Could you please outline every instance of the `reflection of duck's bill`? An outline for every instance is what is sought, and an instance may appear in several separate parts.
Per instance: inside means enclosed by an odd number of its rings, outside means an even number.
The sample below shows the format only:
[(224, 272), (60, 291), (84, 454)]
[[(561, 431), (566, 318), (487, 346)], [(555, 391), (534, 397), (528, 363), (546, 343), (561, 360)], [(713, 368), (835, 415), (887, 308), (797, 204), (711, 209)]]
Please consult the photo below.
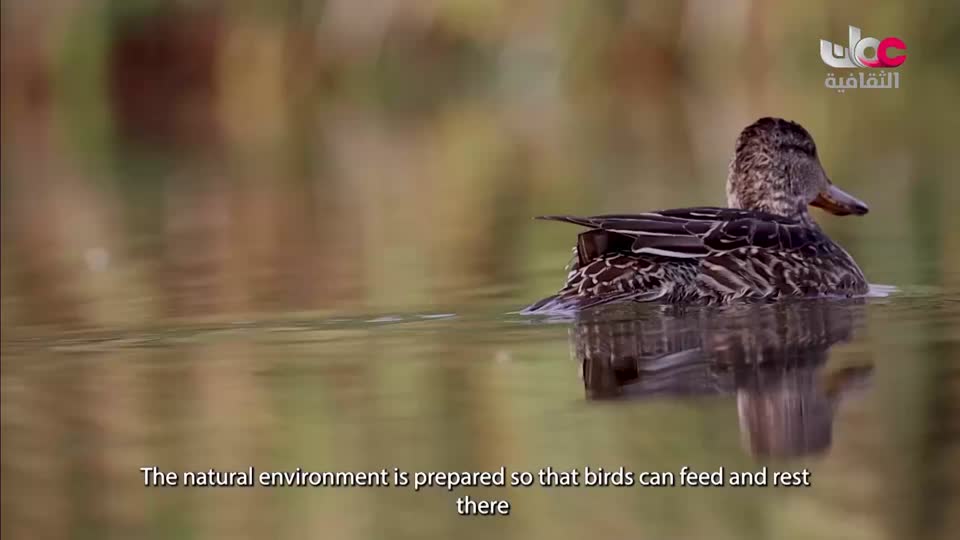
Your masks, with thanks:
[(852, 215), (863, 215), (869, 212), (869, 208), (864, 202), (840, 189), (831, 183), (824, 191), (820, 192), (810, 205), (821, 208), (831, 213), (839, 216)]
[(856, 365), (847, 367), (834, 371), (823, 378), (823, 386), (827, 394), (833, 401), (838, 403), (855, 394), (869, 387), (873, 373), (873, 365), (871, 364)]

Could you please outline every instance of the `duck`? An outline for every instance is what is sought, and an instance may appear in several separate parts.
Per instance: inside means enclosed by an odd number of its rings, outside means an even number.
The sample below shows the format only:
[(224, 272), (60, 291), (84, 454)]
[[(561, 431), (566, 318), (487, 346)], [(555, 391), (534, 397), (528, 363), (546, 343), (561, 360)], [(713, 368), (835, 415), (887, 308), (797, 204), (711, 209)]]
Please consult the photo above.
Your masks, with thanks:
[(566, 281), (560, 291), (529, 306), (523, 313), (577, 311), (615, 302), (647, 302), (714, 305), (742, 301), (778, 301), (791, 298), (863, 296), (870, 285), (852, 256), (822, 230), (810, 213), (811, 205), (838, 216), (868, 214), (867, 204), (833, 184), (821, 163), (812, 135), (797, 122), (764, 116), (743, 129), (737, 138), (727, 174), (726, 191), (728, 207), (693, 207), (632, 214), (615, 214), (581, 217), (570, 215), (548, 215), (535, 218), (575, 224), (587, 228), (578, 235)]

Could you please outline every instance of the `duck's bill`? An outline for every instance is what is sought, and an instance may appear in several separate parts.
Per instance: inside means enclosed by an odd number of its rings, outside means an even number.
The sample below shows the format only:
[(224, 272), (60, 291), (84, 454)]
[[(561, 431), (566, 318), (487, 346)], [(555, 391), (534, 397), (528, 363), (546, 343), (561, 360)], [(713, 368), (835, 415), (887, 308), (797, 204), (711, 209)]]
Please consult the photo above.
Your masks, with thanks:
[(812, 206), (821, 208), (833, 214), (841, 216), (850, 215), (865, 215), (869, 210), (868, 206), (862, 201), (838, 188), (831, 183), (828, 188), (819, 194), (811, 203)]

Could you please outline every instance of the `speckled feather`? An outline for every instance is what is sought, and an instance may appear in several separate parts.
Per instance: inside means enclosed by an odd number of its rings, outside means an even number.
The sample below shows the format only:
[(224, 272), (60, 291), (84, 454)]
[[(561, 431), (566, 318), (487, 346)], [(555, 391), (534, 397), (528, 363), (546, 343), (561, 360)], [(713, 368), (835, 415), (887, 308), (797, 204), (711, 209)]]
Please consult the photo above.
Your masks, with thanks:
[(732, 207), (748, 204), (750, 208), (697, 207), (629, 215), (577, 216), (545, 216), (538, 218), (572, 223), (590, 228), (578, 236), (575, 256), (563, 288), (558, 293), (527, 308), (527, 312), (579, 309), (617, 301), (717, 304), (739, 299), (772, 300), (784, 297), (849, 296), (867, 293), (865, 277), (850, 255), (823, 233), (807, 212), (807, 204), (828, 181), (818, 161), (812, 139), (800, 125), (777, 119), (762, 119), (742, 132), (728, 180), (728, 199)]

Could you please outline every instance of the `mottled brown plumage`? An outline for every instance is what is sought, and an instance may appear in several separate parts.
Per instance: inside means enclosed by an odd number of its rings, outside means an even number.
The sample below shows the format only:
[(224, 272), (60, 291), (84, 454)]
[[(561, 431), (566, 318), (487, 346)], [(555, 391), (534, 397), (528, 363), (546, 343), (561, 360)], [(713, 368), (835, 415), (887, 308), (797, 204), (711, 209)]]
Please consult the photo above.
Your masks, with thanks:
[(737, 141), (727, 180), (728, 208), (700, 207), (625, 215), (606, 215), (590, 217), (546, 216), (539, 218), (577, 224), (590, 228), (579, 235), (567, 281), (562, 291), (527, 308), (526, 313), (573, 310), (619, 301), (718, 304), (740, 299), (773, 300), (785, 297), (848, 296), (865, 294), (869, 288), (863, 274), (850, 255), (830, 239), (811, 218), (807, 206), (815, 205), (838, 215), (866, 214), (867, 205), (833, 186), (820, 163), (812, 137), (801, 125), (780, 119), (763, 118), (743, 130)]

